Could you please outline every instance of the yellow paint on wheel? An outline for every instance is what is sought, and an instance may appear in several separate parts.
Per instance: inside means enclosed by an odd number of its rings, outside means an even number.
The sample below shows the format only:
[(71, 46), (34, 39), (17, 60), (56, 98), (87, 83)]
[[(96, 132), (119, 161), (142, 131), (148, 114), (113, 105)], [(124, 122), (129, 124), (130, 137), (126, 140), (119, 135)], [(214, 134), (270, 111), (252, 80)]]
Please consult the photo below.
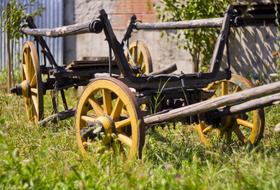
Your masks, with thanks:
[(43, 89), (40, 68), (37, 51), (33, 42), (29, 41), (28, 41), (24, 43), (22, 54), (21, 76), (22, 80), (21, 87), (22, 85), (25, 106), (26, 108), (28, 119), (36, 123), (41, 120), (43, 119)]
[[(76, 137), (81, 151), (84, 154), (88, 153), (87, 145), (86, 141), (90, 141), (93, 146), (97, 144), (98, 139), (93, 137), (86, 139), (81, 135), (81, 131), (86, 130), (95, 125), (100, 125), (105, 133), (106, 143), (110, 145), (111, 149), (116, 144), (121, 144), (122, 148), (128, 150), (127, 158), (130, 159), (141, 156), (145, 136), (144, 131), (144, 126), (142, 125), (139, 108), (135, 97), (127, 86), (122, 82), (116, 79), (108, 77), (100, 78), (95, 80), (86, 87), (79, 100), (77, 107), (75, 118)], [(107, 138), (113, 134), (117, 139)], [(126, 115), (122, 115), (122, 109), (126, 110)], [(107, 140), (110, 139), (110, 142)]]
[[(199, 138), (202, 143), (208, 146), (211, 146), (211, 142), (215, 136), (217, 140), (218, 139), (224, 138), (228, 141), (235, 141), (239, 142), (244, 143), (248, 142), (252, 144), (256, 144), (261, 138), (263, 134), (264, 126), (264, 114), (263, 109), (258, 109), (252, 111), (239, 113), (234, 115), (228, 116), (221, 118), (221, 125), (215, 128), (209, 125), (203, 121), (201, 121), (197, 124), (196, 129)], [(235, 93), (244, 89), (253, 87), (253, 84), (248, 80), (240, 75), (232, 74), (232, 78), (227, 81), (217, 81), (213, 83), (209, 84), (206, 90), (215, 90), (215, 94), (213, 98), (229, 94)], [(220, 135), (212, 135), (214, 134), (217, 130)]]
[(128, 49), (129, 53), (126, 53), (126, 56), (129, 64), (133, 66), (133, 65), (139, 67), (140, 69), (140, 73), (137, 74), (137, 76), (147, 75), (153, 71), (152, 62), (151, 56), (149, 50), (147, 46), (144, 42), (140, 41), (136, 41), (132, 43), (131, 43)]

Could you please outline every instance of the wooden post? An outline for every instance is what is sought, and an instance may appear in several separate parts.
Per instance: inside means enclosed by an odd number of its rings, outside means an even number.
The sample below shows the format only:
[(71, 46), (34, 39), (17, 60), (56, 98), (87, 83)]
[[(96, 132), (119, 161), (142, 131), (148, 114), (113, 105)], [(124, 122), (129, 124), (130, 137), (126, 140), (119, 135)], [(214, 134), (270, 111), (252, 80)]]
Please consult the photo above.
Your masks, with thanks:
[[(7, 29), (6, 34), (6, 56), (7, 72), (7, 92), (9, 92), (12, 86), (12, 70), (11, 53), (11, 38), (9, 29)], [(7, 7), (7, 18), (6, 22), (10, 22), (9, 17), (10, 19), (10, 5), (8, 2)]]

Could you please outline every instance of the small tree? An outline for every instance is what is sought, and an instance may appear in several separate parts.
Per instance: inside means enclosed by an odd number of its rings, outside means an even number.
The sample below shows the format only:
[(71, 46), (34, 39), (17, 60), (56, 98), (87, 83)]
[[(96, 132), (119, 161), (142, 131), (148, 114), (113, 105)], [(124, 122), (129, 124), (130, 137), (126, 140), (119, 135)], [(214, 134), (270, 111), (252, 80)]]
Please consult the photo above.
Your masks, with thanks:
[[(161, 0), (157, 8), (158, 15), (161, 21), (176, 21), (197, 19), (221, 17), (224, 13), (229, 3), (233, 1), (233, 0), (174, 0)], [(181, 48), (188, 50), (191, 54), (194, 66), (194, 71), (197, 72), (200, 64), (202, 70), (206, 70), (211, 58), (217, 36), (219, 30), (215, 29), (193, 29), (191, 30), (178, 30), (174, 33), (164, 33), (168, 35), (167, 36), (177, 40), (177, 45)]]
[(13, 74), (13, 47), (14, 41), (18, 41), (23, 35), (20, 31), (20, 27), (21, 23), (25, 20), (27, 16), (31, 15), (32, 16), (41, 15), (41, 14), (44, 9), (41, 5), (32, 12), (33, 13), (28, 13), (26, 12), (27, 8), (32, 7), (35, 5), (35, 0), (30, 0), (25, 4), (19, 1), (15, 0), (9, 0), (6, 6), (1, 8), (2, 10), (3, 23), (1, 23), (1, 26), (2, 30), (6, 32), (7, 36), (6, 46), (7, 58), (6, 65), (7, 63), (7, 68), (8, 78), (7, 85), (8, 91), (11, 87), (14, 79)]

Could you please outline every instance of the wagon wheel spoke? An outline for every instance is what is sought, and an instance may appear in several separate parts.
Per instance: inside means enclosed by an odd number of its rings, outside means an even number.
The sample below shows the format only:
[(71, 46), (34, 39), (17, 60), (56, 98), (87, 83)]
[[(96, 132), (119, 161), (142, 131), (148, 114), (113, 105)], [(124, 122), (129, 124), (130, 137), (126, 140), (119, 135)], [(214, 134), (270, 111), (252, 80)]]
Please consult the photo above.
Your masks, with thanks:
[(38, 111), (38, 107), (37, 96), (33, 95), (31, 95), (32, 99), (32, 102), (34, 106), (36, 113), (37, 115)]
[(146, 68), (145, 64), (142, 64), (141, 67), (141, 71), (145, 72), (143, 71), (147, 70), (144, 68)]
[[(110, 149), (109, 154), (122, 153), (125, 157), (125, 159), (130, 159), (140, 157), (144, 143), (144, 132), (142, 124), (139, 120), (142, 119), (138, 105), (134, 95), (129, 88), (129, 87), (122, 82), (114, 78), (106, 78), (102, 79), (97, 79), (87, 86), (80, 98), (77, 107), (75, 117), (75, 125), (77, 133), (77, 138), (79, 146), (83, 154), (84, 153), (95, 154), (99, 146), (94, 146), (97, 145), (104, 144), (104, 149)], [(111, 108), (111, 112), (109, 116), (105, 112)], [(90, 141), (93, 146), (89, 147), (88, 143), (84, 141)], [(99, 116), (93, 112), (98, 112)], [(109, 109), (108, 105), (112, 106)], [(128, 113), (123, 113), (124, 110)]]
[(24, 75), (26, 80), (28, 80), (28, 74), (27, 65), (26, 64), (22, 64)]
[(226, 81), (222, 81), (221, 86), (221, 95), (223, 96), (228, 94), (228, 82)]
[(133, 63), (137, 65), (137, 58), (138, 50), (137, 45), (136, 47), (132, 49), (132, 53)]
[[(24, 88), (24, 94), (29, 97), (25, 98), (30, 100), (27, 102), (26, 100), (25, 105), (26, 109), (29, 120), (35, 122), (36, 124), (39, 120), (43, 119), (43, 112), (44, 108), (43, 99), (43, 92), (44, 88), (43, 88), (40, 68), (40, 64), (38, 59), (38, 55), (34, 43), (30, 41), (28, 41), (24, 43), (24, 44), (22, 52), (21, 74), (22, 80), (28, 83), (28, 88)], [(30, 92), (30, 97), (29, 95)]]
[(97, 100), (95, 100), (91, 98), (89, 98), (88, 101), (91, 106), (94, 110), (97, 116), (101, 116), (105, 113), (104, 112), (102, 108), (96, 101)]
[[(220, 139), (224, 139), (228, 143), (236, 142), (240, 142), (245, 143), (249, 139), (251, 144), (257, 144), (262, 136), (264, 125), (264, 118), (262, 109), (257, 109), (259, 110), (245, 111), (240, 114), (224, 116), (226, 117), (220, 120), (219, 125), (221, 126), (217, 129), (221, 134)], [(219, 81), (209, 84), (206, 90), (214, 90), (216, 94), (212, 96), (214, 97), (221, 96), (238, 92), (244, 90), (244, 89), (253, 87), (253, 85), (250, 81), (243, 77), (239, 75), (232, 74), (231, 79), (226, 81)], [(213, 130), (208, 127), (203, 128), (196, 128), (200, 130), (198, 130), (199, 137), (202, 143), (208, 142), (204, 139), (208, 139), (212, 138), (211, 134)], [(211, 125), (212, 123), (207, 124)]]
[(144, 65), (143, 60), (143, 53), (142, 52), (138, 52), (137, 59), (137, 65), (141, 66)]
[(247, 128), (252, 129), (253, 129), (253, 123), (249, 122), (249, 121), (238, 118), (237, 117), (236, 121), (238, 125), (241, 125)]
[(233, 131), (241, 142), (244, 143), (245, 143), (245, 140), (246, 138), (242, 132), (237, 124), (236, 123), (233, 127)]
[(35, 87), (36, 85), (36, 75), (34, 74), (30, 82), (30, 87)]
[(30, 90), (32, 95), (36, 95), (37, 97), (38, 93), (38, 90), (35, 88), (31, 88)]
[(31, 76), (30, 78), (31, 74), (31, 64), (30, 57), (29, 53), (26, 52), (24, 53), (25, 57), (24, 55), (25, 68), (24, 66), (26, 73), (26, 78), (29, 82), (31, 78)]
[(152, 72), (152, 62), (149, 50), (145, 43), (140, 41), (136, 41), (132, 43), (131, 43), (129, 47), (129, 52), (131, 52), (132, 61), (128, 63), (131, 64), (134, 62), (134, 63), (138, 68), (138, 70), (136, 74), (137, 77), (141, 76), (144, 74), (150, 74), (148, 73)]
[(82, 120), (86, 122), (95, 122), (95, 118), (85, 115), (82, 115), (81, 117), (81, 121)]
[(112, 100), (111, 93), (110, 91), (106, 89), (102, 89), (102, 93), (103, 101), (104, 112), (108, 115), (110, 115), (112, 111)]
[(116, 100), (115, 104), (110, 116), (112, 116), (110, 117), (114, 120), (118, 119), (120, 115), (123, 108), (123, 104), (124, 105), (120, 98), (118, 97)]
[(123, 133), (119, 133), (121, 134), (118, 134), (118, 140), (124, 144), (130, 147), (132, 146), (132, 139), (124, 134)]
[(131, 120), (132, 119), (128, 118), (120, 121), (115, 122), (115, 125), (116, 129), (120, 129), (130, 125), (131, 124)]
[(233, 92), (234, 93), (238, 92), (242, 89), (238, 86), (236, 86)]
[(206, 134), (212, 130), (214, 128), (211, 126), (207, 126), (209, 127), (205, 127), (203, 130), (203, 133)]

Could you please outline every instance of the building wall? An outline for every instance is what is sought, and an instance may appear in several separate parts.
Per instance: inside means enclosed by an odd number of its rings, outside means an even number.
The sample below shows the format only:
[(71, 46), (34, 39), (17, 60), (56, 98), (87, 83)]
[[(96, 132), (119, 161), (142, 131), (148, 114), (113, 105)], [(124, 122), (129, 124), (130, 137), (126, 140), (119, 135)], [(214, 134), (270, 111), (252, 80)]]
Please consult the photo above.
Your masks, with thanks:
[[(145, 22), (156, 22), (157, 20), (153, 5), (156, 1), (148, 0), (102, 0), (91, 1), (85, 0), (75, 0), (75, 23), (87, 21), (92, 19), (97, 16), (100, 9), (105, 9), (111, 20), (115, 33), (119, 40), (121, 40), (124, 34), (126, 27), (129, 22), (130, 18), (133, 14), (136, 14), (137, 18)], [(142, 31), (133, 34), (132, 40), (142, 40), (147, 44), (151, 52), (154, 70), (157, 70), (166, 66), (166, 65), (176, 63), (179, 70), (190, 72), (192, 71), (191, 57), (186, 51), (180, 50), (176, 47), (176, 42), (166, 42), (168, 40), (161, 38), (161, 32), (146, 32)], [(103, 34), (86, 34), (77, 36), (76, 41), (76, 58), (81, 59), (88, 56), (108, 56), (108, 45), (104, 42), (105, 38)]]
[[(247, 77), (262, 79), (269, 83), (271, 80), (269, 75), (276, 72), (276, 67), (275, 60), (271, 54), (278, 49), (276, 42), (276, 31), (275, 27), (263, 27), (257, 28), (251, 27), (247, 27), (242, 29), (233, 29), (230, 38), (230, 57), (233, 72), (241, 74)], [(88, 0), (75, 0), (74, 7), (74, 14), (72, 8), (71, 11), (64, 10), (70, 14), (68, 18), (74, 15), (73, 22), (77, 23), (90, 20), (97, 16), (100, 9), (105, 9), (109, 15), (118, 39), (121, 40), (127, 25), (131, 16), (135, 13), (138, 18), (144, 22), (157, 22), (155, 11), (153, 5), (159, 2), (156, 0), (96, 0), (92, 1)], [(138, 31), (137, 33), (133, 33), (132, 40), (140, 40), (145, 41), (151, 52), (154, 70), (157, 70), (166, 66), (166, 65), (176, 63), (178, 68), (178, 72), (182, 71), (185, 73), (189, 73), (193, 71), (191, 57), (187, 51), (179, 50), (176, 46), (176, 42), (168, 41), (164, 38), (161, 38), (161, 32), (156, 32)], [(86, 34), (75, 37), (76, 41), (66, 45), (66, 59), (68, 62), (74, 58), (79, 59), (90, 56), (108, 56), (108, 45), (104, 42), (105, 38), (103, 34)]]
[[(63, 25), (63, 0), (35, 0), (33, 7), (27, 6), (26, 10), (29, 14), (39, 7), (43, 7), (46, 9), (42, 13), (42, 15), (34, 18), (35, 23), (38, 28), (44, 28), (51, 27), (49, 28), (57, 27)], [(55, 59), (59, 65), (63, 65), (63, 52), (62, 50), (63, 38), (45, 38), (46, 41)], [(13, 67), (16, 69), (20, 67), (21, 61), (21, 56), (23, 44), (28, 40), (33, 40), (32, 36), (28, 36), (19, 39), (19, 40), (13, 42), (12, 46), (13, 48)], [(7, 58), (6, 45), (7, 37), (5, 32), (1, 28), (0, 31), (0, 72), (7, 68)], [(7, 7), (8, 0), (0, 0), (0, 9), (1, 13)], [(17, 0), (24, 4), (28, 4), (29, 0)], [(41, 53), (39, 56), (40, 60), (40, 64), (43, 64), (43, 57)], [(0, 24), (3, 20), (2, 14), (0, 16)]]
[(265, 82), (270, 82), (274, 79), (269, 75), (277, 72), (276, 58), (273, 57), (274, 52), (278, 50), (277, 38), (277, 34), (276, 27), (270, 27), (247, 27), (239, 28), (232, 30), (232, 34), (234, 34), (230, 36), (230, 58), (232, 65), (232, 70), (237, 73), (254, 80), (259, 79)]

